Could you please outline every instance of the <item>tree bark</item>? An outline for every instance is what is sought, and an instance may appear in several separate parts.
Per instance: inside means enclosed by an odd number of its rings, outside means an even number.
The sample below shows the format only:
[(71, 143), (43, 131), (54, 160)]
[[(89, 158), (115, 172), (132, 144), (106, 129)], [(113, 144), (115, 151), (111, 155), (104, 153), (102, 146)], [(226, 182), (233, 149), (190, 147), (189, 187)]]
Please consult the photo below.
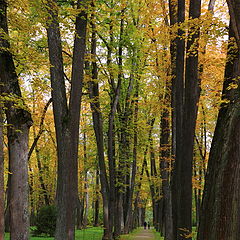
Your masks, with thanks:
[[(239, 22), (240, 18), (239, 12), (240, 10), (240, 1), (228, 1), (229, 8), (234, 5), (234, 10), (237, 14), (233, 13), (230, 9), (230, 15), (229, 42), (226, 66), (225, 67), (225, 76), (222, 97), (225, 103), (222, 104), (220, 108), (209, 157), (208, 167), (206, 176), (204, 192), (197, 240), (207, 240), (220, 239), (229, 240), (238, 239), (240, 231), (239, 222), (240, 213), (239, 209), (240, 193), (239, 185), (240, 169), (239, 161), (240, 153), (239, 145), (240, 141), (240, 113), (239, 92), (240, 84), (239, 80), (240, 72), (240, 62), (239, 45), (237, 49), (233, 38), (237, 41), (239, 37), (234, 25), (233, 18)], [(229, 87), (233, 83), (238, 85), (236, 89)]]
[(87, 13), (86, 14), (87, 1), (83, 0), (78, 0), (77, 4), (77, 8), (81, 10), (76, 19), (76, 30), (74, 42), (72, 68), (71, 84), (69, 105), (68, 107), (64, 78), (62, 51), (62, 47), (60, 31), (58, 19), (58, 9), (56, 1), (48, 1), (47, 9), (49, 16), (47, 31), (50, 63), (51, 65), (50, 70), (52, 93), (54, 117), (56, 132), (57, 145), (58, 165), (57, 192), (57, 220), (55, 238), (57, 240), (73, 240), (75, 235), (75, 214), (77, 201), (78, 183), (78, 160), (79, 124), (80, 116), (84, 62), (84, 58), (86, 43)]
[(92, 28), (92, 34), (91, 51), (92, 57), (94, 60), (92, 63), (92, 81), (89, 82), (89, 96), (91, 100), (90, 104), (92, 112), (93, 125), (95, 134), (98, 153), (98, 159), (99, 171), (101, 186), (101, 192), (103, 200), (103, 221), (104, 229), (103, 240), (112, 239), (112, 229), (110, 228), (109, 209), (109, 184), (107, 176), (105, 160), (104, 153), (104, 149), (103, 126), (103, 122), (102, 118), (101, 107), (99, 99), (99, 85), (97, 80), (98, 78), (98, 70), (96, 60), (96, 27), (94, 23), (94, 15), (92, 15), (92, 20), (91, 24)]
[(132, 168), (131, 179), (130, 183), (128, 204), (127, 208), (125, 224), (124, 233), (129, 233), (134, 227), (133, 221), (134, 221), (133, 217), (132, 206), (133, 196), (135, 185), (135, 181), (137, 169), (137, 154), (138, 134), (137, 130), (138, 112), (138, 104), (139, 88), (139, 84), (137, 81), (136, 86), (136, 91), (134, 95), (135, 99), (134, 104), (134, 120), (133, 147), (133, 157)]
[(114, 237), (119, 237), (121, 230), (121, 221), (123, 216), (117, 216), (117, 214), (122, 212), (121, 209), (121, 203), (117, 203), (118, 199), (115, 197), (119, 195), (119, 199), (121, 202), (122, 197), (117, 188), (116, 187), (117, 180), (116, 177), (116, 167), (115, 144), (115, 134), (114, 129), (115, 117), (119, 101), (122, 81), (123, 75), (122, 76), (123, 52), (123, 47), (122, 43), (123, 37), (124, 10), (121, 10), (120, 33), (119, 45), (118, 52), (118, 74), (117, 85), (115, 89), (114, 86), (115, 84), (111, 86), (113, 91), (111, 102), (111, 107), (108, 119), (108, 152), (109, 174), (109, 194), (110, 192), (109, 199), (109, 212), (114, 214), (109, 215), (110, 219), (110, 229), (114, 228)]
[(8, 126), (7, 130), (9, 157), (9, 171), (11, 172), (9, 184), (9, 195), (10, 223), (10, 239), (17, 239), (28, 240), (29, 238), (28, 188), (28, 151), (29, 129), (32, 124), (32, 121), (30, 113), (24, 109), (14, 107), (15, 101), (20, 101), (24, 104), (21, 98), (21, 94), (12, 54), (9, 50), (10, 45), (6, 36), (8, 35), (7, 16), (7, 2), (4, 0), (0, 0), (0, 27), (2, 31), (0, 37), (0, 70), (1, 92), (1, 96), (11, 96), (12, 100), (5, 101), (6, 113)]
[(161, 127), (160, 150), (160, 169), (162, 181), (163, 204), (164, 224), (164, 230), (165, 240), (173, 240), (173, 229), (172, 208), (172, 197), (170, 185), (170, 177), (171, 159), (170, 136), (170, 121), (169, 123), (170, 115), (170, 106), (168, 106), (170, 98), (169, 86), (168, 85), (170, 84), (167, 84), (165, 99), (166, 104), (164, 107), (161, 118)]
[[(178, 239), (192, 239), (188, 237), (192, 230), (192, 168), (193, 156), (194, 140), (196, 121), (197, 116), (198, 104), (200, 93), (200, 84), (198, 74), (198, 51), (199, 31), (199, 27), (197, 26), (195, 27), (190, 27), (189, 31), (189, 35), (187, 43), (186, 71), (185, 76), (185, 88), (184, 101), (183, 116), (182, 147), (181, 152), (182, 150), (181, 167), (180, 165), (181, 172), (179, 176), (181, 181), (180, 189), (179, 210), (178, 235)], [(201, 7), (201, 0), (191, 0), (189, 10), (189, 17), (193, 19), (200, 17)], [(194, 53), (191, 52), (190, 48), (194, 48)]]
[(96, 200), (95, 198), (94, 209), (94, 225), (95, 227), (99, 226), (99, 205), (100, 201), (99, 196), (100, 198), (99, 193), (99, 171), (97, 168), (96, 173), (96, 188), (95, 192), (96, 196), (95, 195)]
[[(172, 149), (173, 157), (175, 157), (171, 186), (172, 194), (173, 232), (174, 239), (178, 239), (179, 218), (181, 217), (179, 214), (180, 204), (181, 172), (182, 146), (182, 134), (183, 110), (184, 88), (184, 76), (185, 60), (184, 62), (185, 54), (185, 42), (184, 38), (181, 38), (185, 32), (181, 29), (178, 30), (178, 35), (176, 39), (176, 48), (175, 47), (175, 41), (171, 45), (171, 52), (172, 68), (172, 72), (175, 73), (175, 77), (172, 80), (172, 118), (173, 140), (172, 138), (173, 145)], [(179, 24), (183, 23), (185, 20), (185, 0), (178, 0), (177, 11), (177, 17), (174, 16), (174, 2), (171, 1), (170, 10), (173, 9), (170, 13), (171, 13), (170, 23), (175, 23), (176, 19)], [(175, 48), (177, 53), (174, 53)]]

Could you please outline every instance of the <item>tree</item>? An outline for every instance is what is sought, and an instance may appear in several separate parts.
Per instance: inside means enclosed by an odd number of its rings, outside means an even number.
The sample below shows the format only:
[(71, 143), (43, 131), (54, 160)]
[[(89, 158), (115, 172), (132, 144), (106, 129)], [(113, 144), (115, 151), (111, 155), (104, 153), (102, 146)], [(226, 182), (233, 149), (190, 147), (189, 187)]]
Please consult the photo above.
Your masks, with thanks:
[(0, 56), (0, 70), (1, 94), (4, 99), (5, 110), (8, 126), (7, 131), (9, 155), (9, 170), (10, 174), (9, 189), (10, 228), (10, 235), (11, 239), (18, 239), (29, 240), (29, 225), (28, 202), (28, 147), (29, 129), (32, 124), (31, 116), (24, 103), (21, 93), (12, 54), (10, 50), (10, 45), (8, 39), (7, 10), (7, 1), (3, 0), (0, 3), (0, 49), (1, 47)]
[(239, 85), (240, 87), (239, 78), (240, 73), (239, 66), (239, 54), (240, 50), (239, 39), (239, 24), (240, 18), (239, 11), (240, 1), (227, 1), (230, 15), (229, 40), (227, 57), (225, 69), (225, 74), (222, 95), (222, 102), (218, 117), (210, 152), (209, 161), (206, 177), (204, 191), (198, 234), (197, 240), (226, 239), (237, 239), (240, 231), (238, 222), (239, 212), (239, 173), (239, 153), (240, 155), (239, 144), (240, 129), (239, 120)]
[[(174, 231), (177, 239), (191, 238), (192, 224), (192, 165), (193, 159), (194, 137), (196, 123), (198, 104), (200, 93), (200, 86), (198, 74), (198, 52), (199, 28), (193, 25), (194, 26), (190, 26), (188, 32), (188, 37), (186, 49), (187, 53), (185, 71), (185, 81), (183, 76), (184, 52), (184, 39), (179, 39), (177, 43), (176, 66), (177, 77), (175, 81), (179, 82), (178, 88), (176, 92), (174, 103), (179, 105), (175, 105), (176, 123), (176, 156), (173, 177), (173, 203)], [(198, 0), (194, 1), (190, 1), (189, 12), (189, 18), (196, 19), (200, 17), (201, 5), (201, 1)], [(178, 6), (178, 14), (179, 22), (183, 21), (185, 16), (184, 3), (179, 1)], [(180, 30), (180, 34), (182, 34), (182, 30)]]
[(79, 128), (80, 112), (82, 92), (83, 79), (84, 57), (86, 45), (86, 39), (87, 17), (86, 9), (88, 6), (88, 1), (77, 0), (77, 5), (78, 13), (76, 17), (75, 30), (76, 28), (73, 51), (72, 67), (71, 86), (69, 104), (67, 99), (66, 90), (64, 79), (64, 73), (62, 51), (62, 46), (60, 30), (58, 18), (58, 10), (57, 1), (49, 1), (46, 6), (49, 17), (47, 24), (47, 30), (49, 54), (49, 60), (51, 65), (50, 69), (54, 117), (56, 132), (58, 163), (57, 198), (57, 221), (55, 237), (56, 240), (65, 239), (74, 239), (75, 231), (75, 216), (78, 188), (78, 154)]

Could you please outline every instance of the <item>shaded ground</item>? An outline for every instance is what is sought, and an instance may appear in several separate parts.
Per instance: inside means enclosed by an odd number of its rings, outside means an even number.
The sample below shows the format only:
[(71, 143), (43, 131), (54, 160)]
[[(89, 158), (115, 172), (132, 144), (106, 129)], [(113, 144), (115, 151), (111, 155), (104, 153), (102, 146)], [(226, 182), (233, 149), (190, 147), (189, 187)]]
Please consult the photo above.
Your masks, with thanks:
[(142, 229), (141, 230), (132, 236), (131, 235), (131, 240), (155, 240), (155, 236), (152, 229), (145, 229), (147, 230)]

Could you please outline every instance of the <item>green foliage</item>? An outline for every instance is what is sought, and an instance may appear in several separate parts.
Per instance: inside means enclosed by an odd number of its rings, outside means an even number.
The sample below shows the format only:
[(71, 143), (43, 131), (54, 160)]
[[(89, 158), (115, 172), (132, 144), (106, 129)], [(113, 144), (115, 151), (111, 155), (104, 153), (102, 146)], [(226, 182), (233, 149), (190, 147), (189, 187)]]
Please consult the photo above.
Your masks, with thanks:
[(54, 236), (55, 229), (56, 225), (56, 210), (55, 206), (51, 205), (49, 206), (45, 206), (40, 209), (37, 215), (36, 220), (36, 230), (34, 230), (34, 235), (37, 236), (44, 234), (50, 236)]

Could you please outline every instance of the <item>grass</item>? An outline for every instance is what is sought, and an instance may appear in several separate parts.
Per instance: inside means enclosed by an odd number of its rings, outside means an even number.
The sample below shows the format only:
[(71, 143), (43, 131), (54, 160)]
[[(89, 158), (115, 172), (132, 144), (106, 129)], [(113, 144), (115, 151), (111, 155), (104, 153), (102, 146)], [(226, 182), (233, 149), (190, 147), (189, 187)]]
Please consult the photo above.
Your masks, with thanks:
[(164, 240), (164, 237), (161, 236), (160, 232), (157, 232), (154, 228), (153, 233), (154, 233), (155, 239)]
[[(89, 228), (81, 230), (76, 230), (76, 235), (75, 239), (78, 240), (100, 240), (102, 239), (103, 229), (99, 227), (91, 227), (93, 228)], [(54, 240), (54, 238), (52, 237), (35, 237), (31, 236), (30, 239), (31, 240)], [(7, 233), (6, 232), (4, 240), (9, 240), (10, 238), (9, 233)]]
[[(90, 228), (89, 228), (81, 230), (76, 230), (76, 235), (75, 239), (78, 240), (100, 240), (102, 239), (103, 229), (100, 227), (92, 227)], [(123, 235), (120, 238), (120, 240), (132, 240), (134, 235), (140, 231), (140, 228), (135, 230), (129, 234)], [(30, 239), (31, 240), (54, 240), (54, 238), (52, 237), (35, 237), (31, 236)], [(153, 229), (154, 236), (155, 234), (155, 239), (162, 240), (165, 238), (161, 237), (160, 233), (154, 230)], [(193, 228), (193, 240), (196, 239), (196, 230), (197, 229)], [(10, 238), (9, 233), (7, 233), (6, 232), (4, 240), (9, 240)]]

